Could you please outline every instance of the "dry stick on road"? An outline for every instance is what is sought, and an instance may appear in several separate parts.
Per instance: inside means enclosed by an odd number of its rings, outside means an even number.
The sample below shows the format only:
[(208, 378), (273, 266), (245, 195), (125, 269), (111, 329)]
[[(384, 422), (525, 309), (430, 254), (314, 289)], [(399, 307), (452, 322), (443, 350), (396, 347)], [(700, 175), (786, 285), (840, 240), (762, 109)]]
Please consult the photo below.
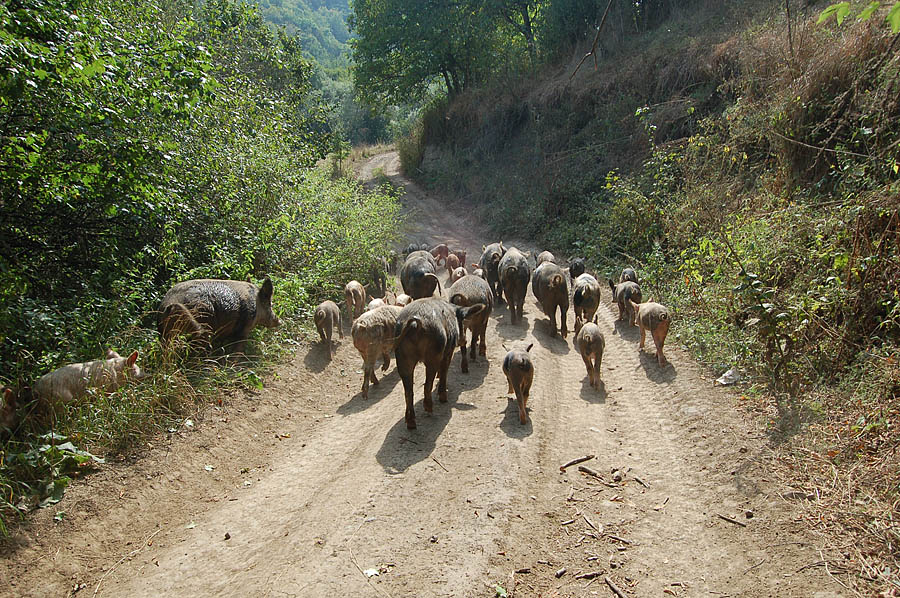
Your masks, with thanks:
[(560, 466), (560, 471), (565, 471), (569, 467), (595, 458), (595, 455), (587, 455), (582, 457), (574, 459)]
[(449, 473), (449, 470), (433, 456), (431, 456), (431, 459), (441, 467), (445, 472)]
[(747, 527), (747, 524), (745, 523), (724, 515), (720, 514), (715, 514), (720, 518), (726, 521), (737, 525), (743, 527)]
[(579, 465), (577, 470), (591, 476), (599, 480), (603, 484), (611, 488), (620, 488), (617, 485), (607, 482), (603, 479), (602, 475), (597, 472), (596, 471), (585, 466)]
[(616, 585), (609, 577), (605, 577), (604, 580), (605, 582), (616, 595), (619, 598), (627, 598), (627, 595), (620, 589)]

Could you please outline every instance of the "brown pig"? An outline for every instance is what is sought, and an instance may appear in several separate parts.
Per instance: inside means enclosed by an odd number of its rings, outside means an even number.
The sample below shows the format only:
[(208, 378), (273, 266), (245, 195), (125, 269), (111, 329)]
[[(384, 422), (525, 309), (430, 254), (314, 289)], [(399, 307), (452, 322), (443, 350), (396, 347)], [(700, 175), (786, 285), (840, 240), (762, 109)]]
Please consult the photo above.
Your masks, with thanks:
[(575, 342), (585, 364), (591, 387), (598, 388), (600, 383), (601, 366), (602, 358), (605, 346), (605, 339), (600, 329), (595, 322), (588, 322), (581, 327), (576, 336)]
[(450, 279), (450, 284), (452, 285), (460, 279), (467, 275), (466, 268), (461, 266), (456, 268), (451, 272)]
[(651, 302), (637, 304), (632, 301), (631, 305), (635, 313), (640, 330), (640, 340), (639, 349), (643, 350), (646, 332), (649, 330), (655, 345), (658, 362), (659, 366), (665, 366), (667, 361), (663, 353), (663, 346), (671, 323), (671, 319), (667, 308), (659, 303)]
[(532, 291), (545, 314), (550, 318), (551, 328), (551, 335), (557, 335), (556, 312), (558, 308), (560, 314), (560, 331), (563, 338), (567, 337), (567, 313), (569, 305), (569, 299), (567, 282), (561, 268), (552, 262), (543, 262), (534, 272), (532, 278)]
[(334, 356), (335, 350), (332, 341), (332, 332), (336, 328), (340, 338), (344, 337), (342, 326), (342, 320), (340, 310), (335, 302), (327, 300), (318, 305), (314, 313), (314, 321), (322, 342), (326, 342), (329, 348), (330, 355)]
[(463, 277), (452, 285), (448, 291), (450, 303), (462, 307), (466, 307), (478, 304), (484, 304), (485, 308), (480, 313), (465, 320), (463, 326), (460, 330), (459, 341), (462, 359), (461, 367), (463, 373), (468, 373), (468, 363), (466, 353), (466, 331), (470, 330), (472, 334), (471, 341), (471, 360), (476, 361), (476, 344), (480, 343), (478, 350), (481, 356), (486, 356), (486, 331), (493, 304), (493, 294), (487, 282), (478, 277), (468, 275)]
[(452, 273), (455, 269), (460, 267), (459, 257), (452, 253), (446, 257), (445, 264), (447, 271)]
[(345, 285), (345, 305), (349, 315), (352, 319), (356, 319), (364, 312), (366, 301), (366, 291), (362, 284), (355, 280), (352, 280)]
[(400, 277), (401, 285), (405, 293), (415, 299), (433, 296), (436, 287), (440, 291), (440, 284), (437, 275), (437, 264), (433, 256), (426, 251), (415, 251), (409, 255), (400, 270)]
[(584, 324), (593, 320), (601, 301), (601, 285), (592, 275), (585, 273), (577, 277), (574, 282), (573, 303), (575, 318), (575, 326), (574, 331), (576, 335)]
[(549, 251), (543, 251), (537, 256), (536, 266), (540, 266), (542, 263), (547, 262), (556, 263), (555, 256)]
[(514, 247), (510, 247), (504, 254), (499, 263), (498, 270), (501, 285), (510, 311), (512, 324), (520, 323), (523, 315), (523, 310), (530, 274), (530, 269), (525, 255)]
[(394, 329), (397, 366), (403, 384), (406, 405), (405, 420), (408, 429), (416, 429), (413, 393), (413, 374), (416, 366), (420, 361), (426, 366), (423, 404), (427, 414), (433, 411), (432, 390), (435, 376), (439, 377), (438, 396), (440, 402), (447, 402), (447, 379), (450, 362), (466, 320), (478, 316), (485, 308), (485, 304), (478, 304), (467, 307), (460, 307), (438, 298), (426, 298), (414, 301), (401, 310)]
[(429, 250), (430, 254), (435, 258), (437, 266), (438, 264), (439, 266), (442, 258), (446, 266), (449, 253), (449, 249), (447, 245), (442, 243), (437, 245), (433, 247)]
[(503, 371), (507, 378), (509, 386), (508, 393), (515, 393), (518, 405), (520, 424), (526, 424), (528, 420), (526, 409), (534, 374), (534, 367), (529, 353), (533, 346), (533, 342), (524, 350), (512, 350), (508, 352), (504, 359), (502, 366)]
[(386, 371), (390, 364), (390, 353), (394, 347), (394, 329), (398, 315), (402, 308), (395, 306), (381, 306), (371, 311), (367, 311), (354, 321), (351, 332), (354, 345), (364, 360), (363, 373), (362, 397), (368, 399), (368, 389), (370, 380), (376, 386), (379, 382), (375, 374), (375, 362), (380, 354), (383, 360), (382, 371)]
[(642, 299), (641, 289), (637, 283), (630, 281), (626, 281), (615, 285), (612, 280), (609, 280), (609, 285), (613, 293), (613, 301), (618, 304), (619, 312), (618, 320), (624, 320), (627, 315), (632, 326), (636, 325), (635, 318), (636, 313), (632, 306), (635, 303), (640, 303)]

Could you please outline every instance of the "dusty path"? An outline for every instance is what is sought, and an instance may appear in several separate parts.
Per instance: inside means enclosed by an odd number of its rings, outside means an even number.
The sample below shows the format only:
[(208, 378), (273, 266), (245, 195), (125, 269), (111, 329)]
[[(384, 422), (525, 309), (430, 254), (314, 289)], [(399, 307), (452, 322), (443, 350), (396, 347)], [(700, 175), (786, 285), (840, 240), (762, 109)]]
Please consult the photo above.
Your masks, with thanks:
[[(113, 466), (74, 489), (61, 506), (69, 513), (61, 525), (39, 517), (3, 558), (7, 586), (15, 596), (95, 595), (106, 596), (496, 596), (498, 584), (513, 596), (613, 596), (604, 575), (629, 596), (839, 596), (844, 590), (823, 568), (815, 539), (809, 537), (766, 467), (769, 458), (764, 437), (736, 406), (737, 396), (714, 388), (676, 347), (667, 352), (673, 365), (661, 370), (652, 355), (637, 353), (637, 330), (616, 322), (614, 312), (601, 306), (600, 318), (607, 342), (601, 391), (591, 389), (571, 339), (551, 339), (546, 318), (529, 296), (522, 325), (511, 326), (505, 305), (496, 309), (488, 331), (488, 359), (479, 358), (463, 376), (456, 355), (449, 376), (450, 400), (426, 417), (421, 406), (422, 369), (416, 370), (418, 430), (404, 428), (402, 387), (393, 366), (365, 402), (359, 395), (361, 362), (347, 337), (331, 363), (320, 345), (303, 348), (259, 397), (234, 398), (209, 414), (196, 431), (187, 429), (155, 448), (136, 466)], [(415, 224), (410, 237), (468, 249), (472, 263), (487, 240), (477, 223), (457, 214), (398, 176), (396, 153), (374, 157), (363, 170), (364, 179), (379, 168), (407, 189), (406, 202)], [(528, 425), (521, 426), (499, 365), (507, 347), (535, 342), (536, 377)], [(558, 465), (585, 454), (597, 455), (587, 465), (603, 475), (603, 482)], [(627, 472), (622, 482), (613, 481), (613, 468)], [(745, 524), (746, 528), (720, 519), (719, 513)], [(577, 574), (598, 572), (600, 577), (576, 579)]]

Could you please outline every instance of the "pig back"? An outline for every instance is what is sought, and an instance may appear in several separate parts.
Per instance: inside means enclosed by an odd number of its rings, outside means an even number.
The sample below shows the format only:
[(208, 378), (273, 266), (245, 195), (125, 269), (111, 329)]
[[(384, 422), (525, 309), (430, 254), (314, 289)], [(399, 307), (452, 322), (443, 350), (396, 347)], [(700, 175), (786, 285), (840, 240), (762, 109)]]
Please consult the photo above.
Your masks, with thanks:
[(249, 331), (256, 323), (258, 315), (257, 298), (260, 290), (254, 284), (242, 281), (210, 279), (196, 279), (177, 283), (166, 294), (161, 302), (159, 311), (162, 315), (170, 305), (181, 304), (187, 309), (200, 325), (211, 330), (214, 340)]
[(395, 341), (395, 349), (399, 357), (401, 353), (411, 360), (426, 362), (434, 362), (451, 357), (458, 342), (460, 333), (455, 306), (442, 299), (436, 298), (427, 298), (414, 301), (403, 308), (398, 315), (394, 331)]
[(415, 299), (427, 297), (432, 295), (437, 285), (437, 264), (433, 256), (428, 251), (414, 251), (407, 258), (401, 268), (400, 274), (401, 284), (405, 293)]
[(511, 247), (506, 252), (501, 259), (499, 265), (499, 270), (501, 282), (505, 289), (509, 287), (523, 291), (527, 288), (529, 276), (529, 267), (525, 257), (516, 247)]
[(480, 303), (485, 305), (485, 309), (480, 314), (473, 319), (481, 324), (488, 319), (492, 311), (493, 305), (493, 294), (489, 285), (484, 279), (473, 275), (466, 275), (454, 283), (448, 291), (449, 301), (453, 304), (462, 307), (469, 307)]
[(544, 262), (534, 271), (532, 279), (532, 290), (535, 296), (542, 306), (553, 305), (568, 305), (568, 290), (565, 277), (561, 268), (552, 262)]

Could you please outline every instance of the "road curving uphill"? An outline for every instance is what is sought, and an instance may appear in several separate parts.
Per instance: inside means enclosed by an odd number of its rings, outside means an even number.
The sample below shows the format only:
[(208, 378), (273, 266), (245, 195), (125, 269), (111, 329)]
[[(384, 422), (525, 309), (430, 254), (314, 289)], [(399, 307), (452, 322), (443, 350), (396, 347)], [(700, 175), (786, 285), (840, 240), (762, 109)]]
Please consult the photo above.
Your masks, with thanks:
[[(529, 288), (521, 320), (513, 323), (507, 305), (495, 303), (486, 330), (486, 358), (471, 359), (464, 375), (457, 350), (448, 372), (448, 400), (426, 414), (422, 405), (423, 366), (414, 375), (417, 428), (409, 430), (404, 419), (404, 391), (395, 364), (361, 398), (362, 361), (347, 334), (331, 360), (325, 343), (304, 347), (257, 398), (228, 406), (164, 451), (156, 449), (135, 468), (98, 476), (72, 491), (68, 528), (29, 538), (10, 567), (16, 596), (64, 595), (78, 582), (99, 596), (497, 596), (499, 587), (514, 596), (613, 596), (612, 585), (628, 596), (838, 596), (844, 589), (820, 568), (817, 539), (807, 535), (770, 471), (765, 437), (737, 406), (735, 395), (713, 387), (671, 340), (667, 366), (660, 367), (651, 344), (640, 354), (638, 328), (620, 320), (606, 288), (596, 318), (605, 342), (599, 382), (592, 386), (572, 338), (555, 335)], [(398, 174), (396, 152), (373, 157), (361, 173), (364, 180), (378, 169), (406, 189), (405, 201), (416, 227), (410, 236), (468, 251), (471, 263), (492, 240), (470, 216), (448, 209)], [(532, 344), (533, 381), (524, 425), (501, 368), (505, 354)], [(594, 457), (561, 472), (560, 465), (587, 454)], [(504, 238), (504, 245), (535, 252), (528, 244)], [(448, 272), (437, 273), (446, 290)]]

